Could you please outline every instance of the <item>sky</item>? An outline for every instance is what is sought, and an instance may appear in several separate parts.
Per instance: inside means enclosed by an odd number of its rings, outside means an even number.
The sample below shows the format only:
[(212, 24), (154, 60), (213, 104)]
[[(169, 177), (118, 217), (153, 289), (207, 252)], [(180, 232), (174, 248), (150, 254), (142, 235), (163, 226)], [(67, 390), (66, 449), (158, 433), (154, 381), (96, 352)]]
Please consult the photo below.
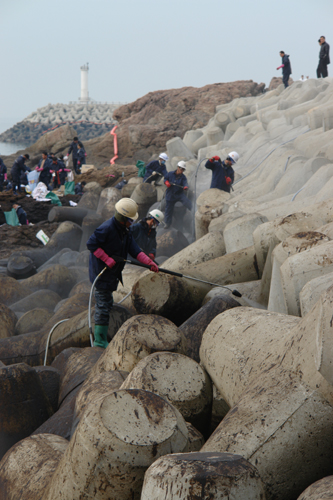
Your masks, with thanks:
[(188, 86), (200, 87), (208, 84), (250, 79), (268, 85), (273, 76), (280, 76), (282, 70), (275, 70), (282, 63), (278, 52), (283, 49), (290, 57), (294, 79), (299, 79), (302, 74), (315, 78), (319, 51), (318, 38), (324, 34), (328, 43), (333, 43), (333, 0), (280, 0), (272, 2), (268, 0), (21, 0), (0, 0), (1, 93), (0, 106), (0, 133), (37, 109), (51, 103), (67, 103), (80, 97), (80, 66), (89, 61), (89, 96), (98, 101), (131, 102), (151, 91)]

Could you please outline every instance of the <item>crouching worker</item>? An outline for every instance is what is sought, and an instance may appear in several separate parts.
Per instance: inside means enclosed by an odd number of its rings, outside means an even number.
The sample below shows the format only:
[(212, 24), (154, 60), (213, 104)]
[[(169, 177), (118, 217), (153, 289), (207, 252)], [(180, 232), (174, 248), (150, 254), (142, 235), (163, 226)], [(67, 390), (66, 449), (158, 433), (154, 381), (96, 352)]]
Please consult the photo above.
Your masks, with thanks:
[(156, 252), (156, 229), (159, 224), (164, 220), (164, 214), (159, 210), (155, 209), (150, 211), (148, 216), (137, 223), (132, 225), (130, 229), (133, 235), (136, 242), (149, 257), (153, 260), (155, 260)]
[(133, 222), (138, 218), (137, 205), (134, 200), (127, 198), (123, 198), (116, 203), (115, 208), (115, 215), (96, 229), (87, 242), (87, 246), (91, 253), (89, 261), (89, 277), (92, 284), (98, 275), (106, 266), (107, 268), (97, 281), (95, 285), (95, 315), (94, 346), (104, 348), (108, 347), (107, 337), (109, 321), (109, 317), (113, 304), (113, 299), (112, 292), (116, 290), (119, 282), (122, 278), (122, 272), (125, 262), (116, 262), (116, 257), (121, 257), (126, 259), (128, 253), (142, 263), (150, 266), (151, 271), (158, 272), (158, 266), (146, 255), (141, 250), (135, 241), (132, 234), (129, 229)]

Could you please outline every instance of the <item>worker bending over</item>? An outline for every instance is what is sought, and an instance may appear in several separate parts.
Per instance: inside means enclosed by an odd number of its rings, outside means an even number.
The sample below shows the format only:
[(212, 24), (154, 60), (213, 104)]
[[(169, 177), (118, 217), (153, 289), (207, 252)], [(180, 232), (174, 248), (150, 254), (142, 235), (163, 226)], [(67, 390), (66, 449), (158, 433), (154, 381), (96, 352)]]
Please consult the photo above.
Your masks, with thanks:
[(160, 179), (162, 176), (165, 177), (167, 173), (166, 166), (166, 162), (168, 159), (168, 157), (166, 153), (162, 153), (159, 155), (159, 159), (151, 162), (146, 166), (146, 170), (143, 182), (151, 183), (152, 181)]
[(165, 182), (164, 182), (167, 187), (165, 198), (166, 198), (165, 219), (165, 228), (169, 228), (172, 223), (172, 219), (174, 208), (175, 203), (179, 201), (189, 210), (193, 209), (192, 208), (192, 204), (190, 200), (186, 197), (185, 191), (188, 190), (188, 186), (187, 179), (183, 172), (187, 169), (184, 161), (180, 161), (177, 165), (177, 170), (169, 172), (165, 175)]
[(89, 261), (89, 278), (92, 283), (101, 271), (107, 266), (107, 270), (103, 273), (97, 281), (95, 287), (95, 317), (94, 346), (105, 348), (108, 346), (107, 337), (109, 321), (109, 317), (113, 304), (113, 299), (112, 292), (116, 290), (119, 282), (122, 281), (122, 272), (125, 262), (116, 262), (116, 257), (121, 257), (126, 259), (128, 253), (135, 258), (141, 263), (148, 265), (152, 271), (158, 272), (158, 266), (146, 255), (141, 250), (135, 241), (132, 234), (129, 229), (133, 222), (138, 217), (137, 208), (135, 201), (129, 198), (123, 198), (116, 203), (115, 208), (115, 215), (96, 229), (87, 242), (87, 246), (91, 253)]
[(208, 160), (205, 165), (206, 169), (212, 170), (212, 179), (210, 188), (216, 188), (224, 191), (230, 193), (231, 187), (234, 180), (234, 171), (232, 165), (238, 161), (239, 157), (238, 152), (232, 151), (234, 152), (229, 153), (226, 159), (223, 162), (219, 156), (215, 156)]
[(132, 225), (130, 229), (136, 242), (143, 251), (153, 260), (155, 260), (156, 252), (156, 229), (159, 224), (164, 220), (164, 214), (159, 210), (155, 209), (150, 212), (148, 216), (137, 223)]

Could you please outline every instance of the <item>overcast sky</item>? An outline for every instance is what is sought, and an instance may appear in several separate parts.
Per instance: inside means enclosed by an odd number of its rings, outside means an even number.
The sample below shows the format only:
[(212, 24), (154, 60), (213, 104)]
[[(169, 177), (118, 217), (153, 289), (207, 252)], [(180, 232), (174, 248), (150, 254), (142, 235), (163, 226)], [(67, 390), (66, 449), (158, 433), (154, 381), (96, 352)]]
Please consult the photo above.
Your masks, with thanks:
[[(325, 34), (327, 42), (333, 44), (333, 0), (278, 0), (273, 2), (268, 0), (72, 0), (0, 0), (1, 93), (0, 108), (0, 132), (24, 118), (33, 111), (49, 103), (67, 103), (80, 97), (80, 66), (89, 61), (89, 96), (97, 100), (130, 102), (150, 91), (187, 86), (199, 87), (211, 83), (250, 79), (268, 84), (271, 78), (280, 74), (276, 69), (280, 62), (279, 51), (283, 50), (290, 55), (294, 79), (299, 79), (302, 73), (315, 78), (319, 52), (318, 37)], [(330, 71), (333, 76), (333, 62)]]

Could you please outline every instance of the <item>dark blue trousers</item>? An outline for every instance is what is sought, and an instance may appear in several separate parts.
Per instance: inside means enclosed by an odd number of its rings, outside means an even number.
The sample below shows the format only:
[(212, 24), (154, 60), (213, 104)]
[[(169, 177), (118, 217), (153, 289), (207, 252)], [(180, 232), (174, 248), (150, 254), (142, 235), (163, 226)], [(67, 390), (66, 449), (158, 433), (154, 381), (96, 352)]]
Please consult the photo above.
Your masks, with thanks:
[(95, 288), (95, 313), (94, 315), (95, 325), (102, 325), (109, 326), (109, 317), (113, 304), (113, 296), (111, 291), (107, 290), (99, 289)]
[(181, 195), (170, 199), (166, 199), (165, 217), (165, 221), (164, 221), (166, 225), (170, 225), (172, 223), (172, 219), (174, 208), (175, 203), (179, 201), (180, 202), (189, 210), (193, 209), (192, 208), (192, 204), (190, 200), (186, 197), (185, 193), (181, 193)]

